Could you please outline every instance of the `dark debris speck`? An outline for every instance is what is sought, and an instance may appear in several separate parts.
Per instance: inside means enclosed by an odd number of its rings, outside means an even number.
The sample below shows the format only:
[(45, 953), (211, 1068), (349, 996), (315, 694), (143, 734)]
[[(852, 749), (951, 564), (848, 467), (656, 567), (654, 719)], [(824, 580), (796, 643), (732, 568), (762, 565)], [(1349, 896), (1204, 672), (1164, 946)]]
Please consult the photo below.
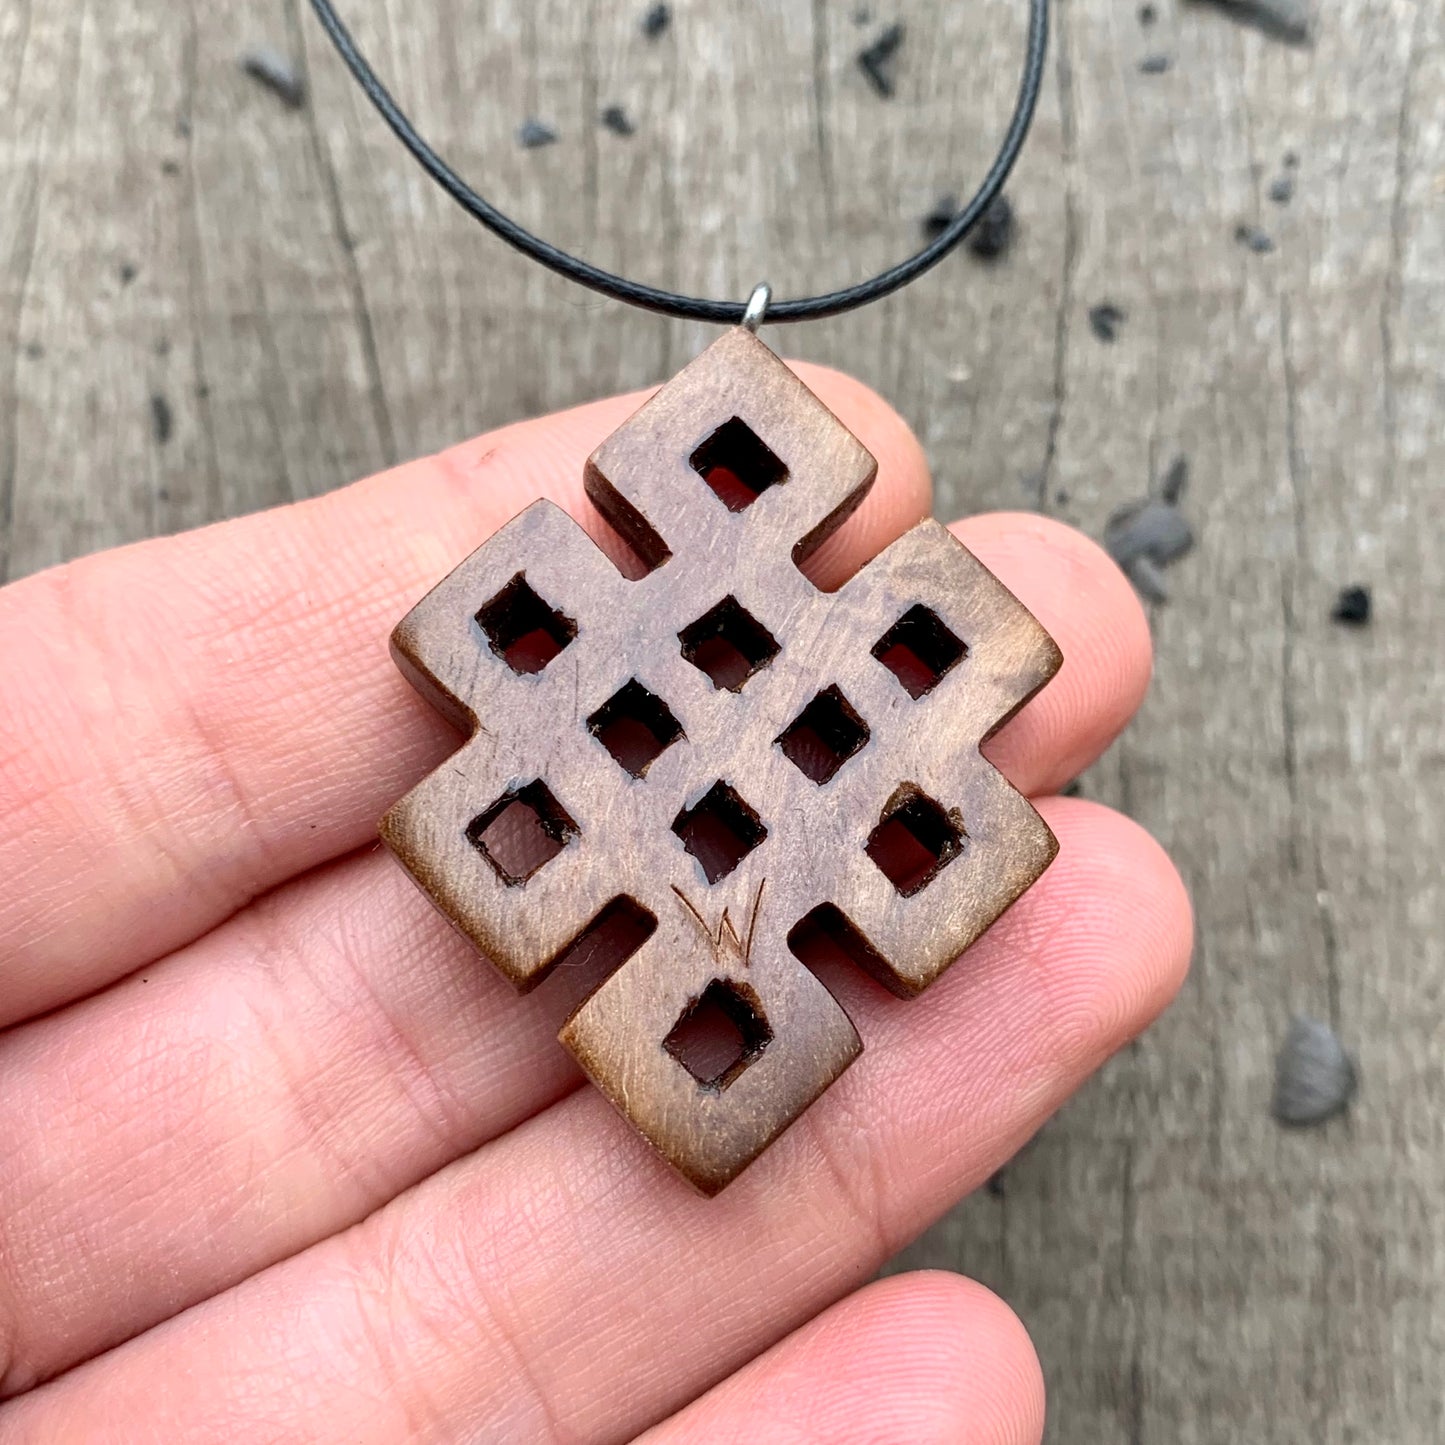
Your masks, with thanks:
[(1160, 53), (1149, 55), (1139, 62), (1138, 68), (1141, 73), (1148, 75), (1161, 75), (1170, 70), (1173, 62), (1170, 56)]
[(905, 38), (905, 27), (900, 21), (890, 25), (873, 41), (857, 54), (857, 63), (877, 93), (884, 98), (891, 98), (895, 93), (896, 87), (893, 71), (893, 61)]
[(153, 436), (157, 444), (163, 446), (170, 440), (173, 430), (173, 416), (170, 404), (165, 396), (158, 393), (151, 395), (150, 405)]
[(1007, 195), (999, 194), (984, 213), (968, 239), (969, 250), (978, 259), (991, 262), (1000, 259), (1011, 247), (1015, 232), (1015, 213)]
[(658, 39), (669, 27), (671, 20), (671, 9), (666, 3), (658, 3), (651, 6), (642, 17), (641, 28), (643, 35), (650, 40)]
[(1127, 313), (1113, 303), (1105, 302), (1090, 308), (1088, 315), (1091, 330), (1097, 339), (1107, 344), (1113, 343), (1117, 338), (1119, 326), (1127, 319)]
[(921, 227), (924, 235), (930, 241), (937, 239), (952, 222), (958, 211), (958, 200), (956, 195), (950, 193), (940, 196), (927, 214), (922, 218)]
[(1309, 45), (1309, 0), (1209, 0), (1209, 2), (1242, 25), (1247, 25), (1274, 40), (1282, 40), (1288, 45)]
[(516, 136), (518, 144), (526, 149), (534, 149), (544, 147), (557, 141), (557, 132), (550, 126), (535, 117), (527, 117), (517, 129)]
[(1345, 1110), (1358, 1088), (1358, 1071), (1332, 1027), (1320, 1021), (1297, 1015), (1292, 1019), (1276, 1058), (1276, 1076), (1271, 1111), (1277, 1121), (1288, 1126), (1302, 1127), (1320, 1123)]
[(268, 89), (290, 108), (299, 109), (305, 105), (307, 96), (305, 80), (294, 63), (274, 48), (262, 45), (249, 49), (239, 58), (243, 71)]
[(1236, 227), (1235, 240), (1254, 254), (1268, 254), (1275, 250), (1275, 244), (1271, 236), (1259, 226), (1242, 223)]
[(601, 113), (601, 122), (608, 130), (619, 136), (630, 137), (635, 133), (636, 127), (626, 110), (618, 103), (606, 107)]
[(1158, 16), (1157, 7), (1151, 3), (1144, 3), (1138, 7), (1137, 16), (1140, 26), (1149, 27), (1156, 23)]
[(1295, 177), (1291, 174), (1285, 174), (1276, 178), (1271, 184), (1268, 191), (1269, 199), (1273, 202), (1280, 205), (1288, 204), (1292, 200), (1295, 190)]
[(42, 343), (33, 339), (25, 345), (24, 351), (27, 358), (34, 360), (41, 359), (45, 354), (45, 349)]
[(1302, 45), (1308, 43), (1311, 37), (1311, 20), (1308, 0), (1207, 0), (1213, 5), (1240, 23), (1255, 29), (1269, 37), (1289, 44)]
[(181, 170), (179, 162), (174, 159), (169, 158), (162, 161), (160, 168), (163, 174), (171, 177), (178, 176)]
[(1351, 585), (1341, 589), (1331, 614), (1332, 620), (1344, 625), (1360, 627), (1369, 623), (1372, 612), (1372, 595), (1369, 588), (1359, 585)]
[(1188, 484), (1190, 468), (1188, 458), (1182, 454), (1174, 458), (1160, 483), (1158, 493), (1160, 499), (1172, 505), (1177, 505), (1183, 496)]
[(138, 273), (135, 265), (129, 261), (121, 264), (118, 270), (119, 279), (122, 286), (128, 286), (135, 278)]
[(999, 1169), (986, 1181), (985, 1190), (992, 1198), (1003, 1198), (1006, 1194), (1006, 1169)]

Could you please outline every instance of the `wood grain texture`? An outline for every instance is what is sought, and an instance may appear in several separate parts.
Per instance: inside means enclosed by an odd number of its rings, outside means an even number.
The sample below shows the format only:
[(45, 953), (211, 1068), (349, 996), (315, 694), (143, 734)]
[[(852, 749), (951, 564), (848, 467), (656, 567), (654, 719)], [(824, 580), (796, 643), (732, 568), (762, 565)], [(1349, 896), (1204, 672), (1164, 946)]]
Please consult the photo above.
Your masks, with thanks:
[[(1445, 543), (1437, 526), (1445, 371), (1445, 20), (1433, 2), (1345, 0), (1319, 8), (1313, 48), (1280, 47), (1209, 6), (1163, 4), (1146, 31), (1134, 0), (1060, 0), (1045, 101), (1012, 193), (1021, 224), (1017, 248), (992, 269), (958, 256), (888, 304), (780, 337), (787, 350), (848, 368), (891, 398), (920, 433), (936, 469), (938, 514), (1036, 504), (1101, 535), (1106, 516), (1187, 453), (1199, 550), (1171, 571), (1174, 602), (1156, 612), (1157, 682), (1140, 721), (1084, 786), (1149, 825), (1179, 860), (1196, 896), (1200, 941), (1192, 983), (1161, 1026), (1107, 1069), (1008, 1172), (908, 1253), (907, 1261), (965, 1268), (1001, 1291), (1026, 1319), (1046, 1366), (1056, 1441), (1200, 1445), (1227, 1439), (1436, 1442), (1445, 1430), (1437, 1365), (1445, 1350), (1445, 1088), (1438, 1043), (1445, 970), (1441, 811)], [(240, 0), (223, 7), (144, 0), (13, 0), (0, 10), (0, 543), (11, 576), (95, 547), (304, 495), (516, 417), (672, 375), (711, 335), (598, 303), (513, 258), (469, 224), (411, 168), (290, 0)], [(1021, 50), (1020, 6), (899, 0), (875, 21), (905, 20), (896, 100), (880, 102), (857, 70), (853, 0), (736, 8), (674, 0), (674, 26), (647, 44), (628, 2), (355, 0), (346, 12), (382, 72), (448, 157), (541, 232), (654, 281), (743, 296), (763, 272), (781, 294), (855, 278), (914, 244), (916, 217), (981, 173), (1005, 116)], [(1273, 1052), (1295, 1007), (1331, 1019), (1360, 1058), (1363, 1088), (1351, 1115), (1319, 1132), (1282, 1135), (1267, 1117)], [(296, 48), (309, 68), (314, 107), (292, 114), (238, 73), (235, 56), (258, 39)], [(1336, 587), (1373, 583), (1377, 622), (1350, 634), (1327, 621)], [(558, 125), (558, 145), (522, 153), (511, 136), (527, 113)], [(1090, 334), (1087, 309), (1111, 300), (1128, 314), (1112, 347)], [(1294, 201), (1279, 209), (1266, 196), (1287, 150), (1300, 156)], [(616, 100), (639, 122), (627, 141), (594, 126), (596, 108)], [(1232, 240), (1239, 221), (1265, 225), (1278, 249), (1256, 257)], [(151, 396), (168, 398), (174, 427), (158, 441)], [(1173, 57), (1164, 76), (1136, 69), (1151, 52)]]
[[(470, 741), (387, 812), (381, 835), (441, 911), (523, 990), (596, 941), (619, 910), (644, 922), (603, 960), (612, 970), (569, 1018), (560, 1037), (595, 1083), (674, 1167), (709, 1195), (728, 1183), (853, 1061), (861, 1045), (853, 1025), (804, 962), (810, 934), (823, 934), (903, 997), (924, 991), (1037, 879), (1058, 848), (1038, 814), (979, 754), (979, 745), (1059, 670), (1060, 651), (1023, 606), (936, 521), (920, 522), (832, 594), (817, 589), (798, 566), (861, 502), (876, 474), (876, 460), (760, 340), (740, 328), (718, 339), (599, 447), (587, 464), (588, 495), (650, 568), (629, 580), (559, 507), (538, 501), (489, 539), (399, 622), (391, 645), (405, 674), (448, 718), (469, 723)], [(701, 1070), (673, 1041), (705, 1001), (732, 1012), (733, 1054)], [(641, 731), (642, 753), (618, 745), (625, 723)]]

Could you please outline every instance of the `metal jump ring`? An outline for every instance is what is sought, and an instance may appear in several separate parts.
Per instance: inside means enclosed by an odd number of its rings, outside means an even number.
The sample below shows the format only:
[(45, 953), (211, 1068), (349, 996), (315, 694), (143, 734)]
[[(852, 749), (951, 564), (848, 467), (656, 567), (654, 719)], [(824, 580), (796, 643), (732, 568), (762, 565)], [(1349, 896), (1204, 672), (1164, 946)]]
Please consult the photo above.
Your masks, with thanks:
[(772, 297), (771, 286), (765, 282), (760, 282), (753, 290), (748, 301), (740, 324), (755, 335), (763, 321)]

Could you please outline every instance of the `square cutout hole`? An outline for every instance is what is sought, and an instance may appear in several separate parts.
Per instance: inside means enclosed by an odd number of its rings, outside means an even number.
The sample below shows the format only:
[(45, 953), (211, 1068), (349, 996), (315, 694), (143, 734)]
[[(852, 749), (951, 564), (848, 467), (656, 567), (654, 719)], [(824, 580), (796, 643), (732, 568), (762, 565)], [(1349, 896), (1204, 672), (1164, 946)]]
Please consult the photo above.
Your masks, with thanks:
[(739, 691), (750, 677), (776, 657), (781, 649), (773, 636), (732, 596), (728, 596), (678, 634), (683, 656), (707, 675), (719, 690)]
[(476, 620), (494, 652), (516, 672), (523, 675), (541, 672), (577, 635), (576, 623), (544, 601), (528, 583), (524, 574), (520, 573), (476, 613)]
[(684, 736), (681, 726), (665, 703), (633, 678), (587, 719), (588, 730), (599, 740), (621, 767), (636, 778), (642, 778), (653, 761), (675, 742)]
[(466, 827), (467, 840), (486, 858), (503, 882), (510, 886), (521, 885), (555, 857), (580, 833), (577, 825), (544, 782), (538, 780), (503, 795)]
[(921, 605), (916, 605), (905, 613), (872, 649), (872, 655), (891, 671), (910, 696), (917, 699), (930, 692), (953, 667), (967, 655), (967, 647), (932, 610)]
[(790, 761), (816, 784), (826, 784), (850, 758), (864, 747), (870, 736), (870, 729), (835, 684), (819, 693), (776, 741)]
[(689, 463), (730, 511), (739, 512), (751, 505), (763, 492), (787, 479), (787, 468), (746, 423), (734, 416), (719, 428), (696, 449)]
[(755, 811), (726, 782), (718, 781), (696, 805), (679, 813), (672, 825), (672, 830), (701, 867), (709, 884), (714, 884), (731, 873), (767, 836), (767, 829)]
[(893, 793), (864, 849), (901, 895), (909, 898), (922, 890), (961, 853), (966, 836), (959, 822), (913, 784), (905, 784)]
[(715, 978), (698, 998), (690, 1003), (663, 1042), (663, 1047), (685, 1068), (703, 1089), (719, 1091), (727, 1088), (763, 1053), (773, 1037), (755, 994), (745, 986)]

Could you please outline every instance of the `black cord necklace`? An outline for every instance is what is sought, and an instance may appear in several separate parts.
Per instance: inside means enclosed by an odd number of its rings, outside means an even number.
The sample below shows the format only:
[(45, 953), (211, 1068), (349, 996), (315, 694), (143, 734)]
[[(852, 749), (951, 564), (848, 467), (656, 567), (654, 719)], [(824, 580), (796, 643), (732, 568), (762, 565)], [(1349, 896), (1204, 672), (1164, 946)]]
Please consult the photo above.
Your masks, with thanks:
[[(458, 175), (421, 135), (379, 79), (336, 12), (331, 0), (311, 0), (315, 13), (356, 81), (398, 138), (428, 174), (468, 213), (519, 251), (552, 270), (609, 297), (681, 319), (736, 325), (749, 318), (747, 303), (692, 297), (642, 284), (599, 268), (537, 237), (497, 209)], [(839, 314), (882, 298), (907, 285), (944, 258), (967, 237), (1001, 191), (1017, 159), (1029, 129), (1041, 89), (1048, 28), (1048, 0), (1030, 0), (1025, 60), (1014, 110), (1000, 150), (974, 195), (935, 240), (912, 256), (865, 281), (829, 293), (774, 302), (766, 306), (767, 320), (775, 322), (810, 320)]]

